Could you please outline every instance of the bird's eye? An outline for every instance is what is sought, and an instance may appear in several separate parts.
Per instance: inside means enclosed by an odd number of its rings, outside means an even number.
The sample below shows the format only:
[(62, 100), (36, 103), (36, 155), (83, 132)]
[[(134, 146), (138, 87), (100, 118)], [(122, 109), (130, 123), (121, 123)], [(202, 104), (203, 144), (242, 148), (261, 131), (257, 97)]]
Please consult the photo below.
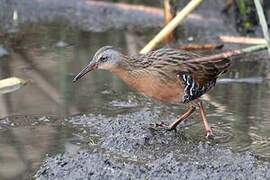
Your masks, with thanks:
[(102, 62), (104, 62), (109, 58), (106, 56), (102, 56), (98, 59)]

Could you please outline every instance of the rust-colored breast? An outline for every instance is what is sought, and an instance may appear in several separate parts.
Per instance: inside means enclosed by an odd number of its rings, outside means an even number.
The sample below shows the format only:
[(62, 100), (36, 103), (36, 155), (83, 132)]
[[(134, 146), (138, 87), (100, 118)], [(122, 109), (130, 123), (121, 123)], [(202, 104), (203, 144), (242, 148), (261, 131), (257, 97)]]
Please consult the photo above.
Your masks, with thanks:
[(177, 104), (175, 103), (180, 103), (182, 98), (183, 93), (183, 89), (181, 86), (180, 82), (176, 77), (175, 81), (170, 80), (166, 81), (163, 80), (163, 81), (159, 78), (155, 74), (146, 72), (139, 72), (133, 73), (121, 71), (116, 73), (126, 84), (144, 95), (155, 99), (163, 102)]

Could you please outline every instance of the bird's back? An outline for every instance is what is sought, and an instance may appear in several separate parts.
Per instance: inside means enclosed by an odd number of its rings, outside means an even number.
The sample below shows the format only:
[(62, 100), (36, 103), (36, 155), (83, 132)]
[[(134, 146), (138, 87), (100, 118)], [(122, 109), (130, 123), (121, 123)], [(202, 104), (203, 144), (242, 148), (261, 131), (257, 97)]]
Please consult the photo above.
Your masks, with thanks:
[[(187, 51), (179, 50), (168, 48), (162, 48), (148, 53), (135, 56), (129, 58), (130, 70), (131, 74), (135, 75), (138, 82), (134, 81), (138, 85), (133, 85), (135, 89), (136, 89), (149, 96), (149, 94), (156, 99), (161, 100), (170, 97), (168, 101), (181, 101), (186, 103), (198, 98), (212, 88), (215, 84), (216, 80), (220, 74), (224, 73), (230, 66), (230, 59), (222, 59), (206, 62), (192, 62), (191, 59), (201, 57), (200, 55)], [(147, 82), (144, 80), (147, 79)], [(168, 97), (166, 95), (167, 92)], [(178, 88), (174, 89), (171, 88)]]

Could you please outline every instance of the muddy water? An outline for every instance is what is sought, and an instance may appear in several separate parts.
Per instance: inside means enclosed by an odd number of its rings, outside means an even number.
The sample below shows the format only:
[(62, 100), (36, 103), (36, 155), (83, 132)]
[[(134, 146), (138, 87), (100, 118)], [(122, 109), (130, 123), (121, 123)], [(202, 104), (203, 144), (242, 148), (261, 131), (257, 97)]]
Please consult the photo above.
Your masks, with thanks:
[[(0, 162), (1, 166), (0, 171), (0, 179), (29, 179), (35, 172), (39, 167), (43, 159), (49, 156), (66, 151), (75, 152), (80, 148), (81, 144), (80, 138), (74, 136), (75, 131), (69, 127), (58, 126), (51, 123), (43, 124), (45, 123), (32, 123), (32, 120), (31, 124), (27, 123), (27, 124), (17, 126), (13, 126), (5, 130), (1, 129), (0, 132), (0, 143), (1, 147), (0, 150), (0, 155), (1, 159)], [(23, 119), (19, 117), (18, 121), (20, 122)]]
[[(0, 179), (21, 178), (33, 174), (46, 156), (68, 151), (75, 151), (81, 148), (84, 142), (79, 134), (86, 133), (75, 127), (71, 127), (62, 120), (72, 115), (94, 113), (109, 116), (139, 112), (143, 109), (150, 111), (155, 108), (160, 110), (160, 120), (176, 115), (184, 110), (184, 106), (179, 107), (159, 104), (139, 95), (132, 91), (116, 77), (104, 71), (95, 72), (91, 73), (76, 84), (72, 83), (72, 79), (91, 58), (95, 51), (103, 45), (112, 45), (120, 48), (125, 52), (132, 54), (138, 51), (157, 29), (147, 29), (145, 33), (117, 29), (98, 33), (93, 33), (72, 28), (66, 25), (52, 24), (35, 24), (21, 26), (16, 32), (1, 36), (1, 43), (10, 54), (0, 58), (0, 74), (1, 78), (16, 76), (28, 81), (27, 85), (18, 90), (8, 94), (1, 95), (0, 146)], [(270, 158), (270, 100), (269, 81), (265, 80), (270, 75), (267, 63), (270, 59), (258, 54), (257, 55), (237, 58), (230, 72), (223, 76), (233, 81), (222, 81), (205, 98), (209, 120), (222, 145), (229, 145), (233, 150), (240, 151), (252, 150), (262, 157)], [(209, 35), (202, 29), (195, 28), (190, 30), (182, 29), (183, 40), (187, 41), (188, 37), (194, 37), (200, 41), (204, 41)], [(201, 125), (196, 115), (193, 119), (196, 123), (192, 131), (193, 136), (201, 136)], [(249, 78), (242, 81), (232, 82), (236, 79)], [(54, 120), (46, 119), (50, 116)], [(258, 58), (262, 59), (255, 62)]]

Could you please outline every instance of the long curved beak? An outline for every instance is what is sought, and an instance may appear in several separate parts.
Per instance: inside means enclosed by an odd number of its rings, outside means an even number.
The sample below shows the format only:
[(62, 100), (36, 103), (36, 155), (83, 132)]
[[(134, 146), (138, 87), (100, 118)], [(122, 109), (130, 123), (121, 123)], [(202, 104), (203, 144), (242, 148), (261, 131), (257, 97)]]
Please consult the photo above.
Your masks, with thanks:
[(97, 64), (93, 62), (91, 63), (89, 63), (81, 72), (77, 74), (75, 78), (74, 77), (73, 82), (75, 82), (89, 72), (96, 69), (97, 68)]

